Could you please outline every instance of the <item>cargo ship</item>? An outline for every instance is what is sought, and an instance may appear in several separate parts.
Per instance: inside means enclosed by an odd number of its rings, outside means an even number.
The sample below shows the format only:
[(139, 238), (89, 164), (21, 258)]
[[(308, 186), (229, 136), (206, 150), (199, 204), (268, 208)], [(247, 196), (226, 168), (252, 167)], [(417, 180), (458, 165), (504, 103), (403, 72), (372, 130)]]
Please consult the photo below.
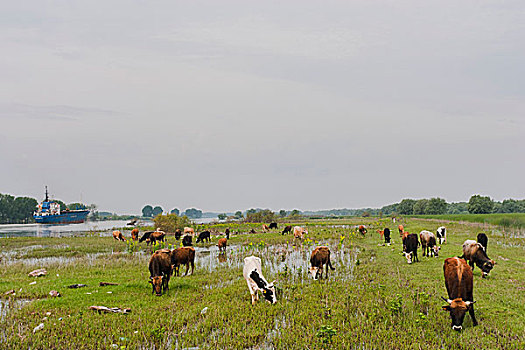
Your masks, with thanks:
[(61, 210), (60, 204), (54, 201), (49, 199), (48, 191), (46, 185), (45, 198), (38, 206), (36, 210), (33, 215), (36, 223), (49, 224), (63, 224), (84, 223), (90, 211), (86, 209), (82, 210)]

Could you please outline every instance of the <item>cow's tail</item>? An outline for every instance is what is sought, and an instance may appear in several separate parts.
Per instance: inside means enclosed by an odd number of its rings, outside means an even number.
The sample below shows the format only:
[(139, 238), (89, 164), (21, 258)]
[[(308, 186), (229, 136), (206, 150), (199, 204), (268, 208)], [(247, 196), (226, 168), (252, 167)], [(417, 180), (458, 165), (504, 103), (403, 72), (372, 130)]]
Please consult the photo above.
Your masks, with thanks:
[(331, 270), (335, 270), (335, 269), (332, 265), (330, 259), (329, 259), (327, 263), (327, 264), (330, 268)]

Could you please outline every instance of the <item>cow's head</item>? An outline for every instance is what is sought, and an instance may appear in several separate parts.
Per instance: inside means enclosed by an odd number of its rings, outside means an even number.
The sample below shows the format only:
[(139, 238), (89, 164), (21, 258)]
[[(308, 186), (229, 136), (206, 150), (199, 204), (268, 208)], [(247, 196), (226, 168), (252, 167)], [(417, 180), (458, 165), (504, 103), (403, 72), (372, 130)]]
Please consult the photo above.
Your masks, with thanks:
[(432, 247), (434, 256), (437, 257), (439, 256), (439, 251), (441, 247), (436, 245)]
[(319, 267), (310, 267), (309, 270), (309, 274), (314, 278), (312, 279), (316, 280), (318, 279)]
[(408, 264), (411, 264), (412, 262), (412, 258), (413, 252), (408, 252), (410, 253), (403, 252), (404, 255), (407, 260)]
[(489, 273), (494, 266), (495, 263), (494, 260), (488, 260), (490, 261), (486, 261), (481, 267), (482, 273), (482, 277), (485, 278)]
[(473, 305), (476, 301), (463, 301), (462, 298), (457, 298), (453, 300), (449, 299), (441, 298), (449, 304), (443, 307), (442, 306), (443, 310), (449, 311), (452, 322), (452, 329), (458, 331), (462, 331), (462, 324), (466, 313)]
[(158, 296), (161, 296), (162, 294), (162, 290), (163, 280), (162, 276), (156, 276), (154, 277), (150, 277), (149, 283), (153, 284), (152, 285), (152, 293), (154, 293)]
[(262, 290), (264, 298), (269, 302), (274, 305), (277, 301), (276, 296), (276, 292), (274, 284), (275, 281), (273, 281), (269, 284)]

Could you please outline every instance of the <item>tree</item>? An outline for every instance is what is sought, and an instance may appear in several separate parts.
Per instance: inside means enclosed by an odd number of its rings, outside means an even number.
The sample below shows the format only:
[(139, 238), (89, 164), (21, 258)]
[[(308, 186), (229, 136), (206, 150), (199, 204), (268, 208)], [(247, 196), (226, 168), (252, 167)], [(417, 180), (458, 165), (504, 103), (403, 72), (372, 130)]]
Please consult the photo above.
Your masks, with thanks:
[(218, 219), (221, 220), (226, 220), (227, 216), (227, 214), (225, 213), (220, 213), (222, 214), (218, 214)]
[(246, 218), (245, 221), (248, 222), (271, 222), (275, 220), (275, 213), (268, 209), (261, 210), (257, 210), (253, 209), (254, 210), (248, 210), (246, 214)]
[(397, 208), (398, 213), (402, 215), (412, 215), (413, 213), (413, 209), (414, 205), (416, 202), (416, 200), (412, 199), (403, 199), (399, 204)]
[(292, 218), (297, 218), (301, 216), (301, 212), (299, 210), (295, 209), (291, 211), (290, 216)]
[(456, 203), (452, 203), (448, 204), (447, 210), (447, 214), (467, 214), (468, 212), (468, 203), (466, 202), (458, 202)]
[(185, 216), (181, 217), (175, 214), (169, 214), (165, 215), (159, 214), (153, 220), (156, 228), (160, 228), (162, 231), (169, 232), (173, 232), (177, 229), (183, 230), (185, 226), (190, 226), (191, 224), (190, 220)]
[(235, 214), (235, 218), (240, 220), (243, 219), (244, 215), (243, 217), (242, 211), (236, 211)]
[(501, 205), (500, 212), (505, 213), (515, 213), (522, 212), (522, 209), (519, 201), (512, 199), (504, 199)]
[(286, 210), (282, 209), (279, 211), (279, 216), (282, 218), (286, 217), (287, 214)]
[(445, 200), (441, 198), (431, 198), (427, 203), (425, 210), (425, 214), (432, 215), (436, 215), (445, 214), (447, 210), (447, 204)]
[(28, 197), (16, 197), (13, 203), (14, 207), (13, 214), (13, 219), (18, 223), (28, 223), (33, 221), (33, 214), (38, 203), (36, 199)]
[(177, 217), (180, 213), (179, 209), (175, 208), (171, 210), (170, 213), (173, 214), (177, 215)]
[(366, 211), (365, 211), (360, 215), (363, 217), (369, 217), (371, 216), (370, 212)]
[(476, 195), (472, 195), (468, 203), (468, 209), (469, 213), (474, 214), (484, 214), (491, 213), (493, 208), (494, 204), (491, 198), (487, 196)]
[(142, 208), (142, 216), (147, 217), (152, 217), (153, 215), (153, 207), (151, 205), (147, 205)]
[(82, 203), (71, 203), (67, 205), (67, 208), (70, 210), (83, 210), (87, 209), (86, 205)]
[(152, 216), (155, 217), (158, 215), (162, 214), (163, 213), (163, 209), (159, 206), (155, 206), (152, 211)]
[(202, 217), (202, 211), (195, 208), (188, 208), (190, 209), (186, 209), (185, 214), (188, 218), (197, 219)]
[(428, 199), (419, 199), (421, 200), (417, 200), (413, 207), (413, 214), (416, 215), (422, 215), (426, 214), (426, 208), (428, 201)]

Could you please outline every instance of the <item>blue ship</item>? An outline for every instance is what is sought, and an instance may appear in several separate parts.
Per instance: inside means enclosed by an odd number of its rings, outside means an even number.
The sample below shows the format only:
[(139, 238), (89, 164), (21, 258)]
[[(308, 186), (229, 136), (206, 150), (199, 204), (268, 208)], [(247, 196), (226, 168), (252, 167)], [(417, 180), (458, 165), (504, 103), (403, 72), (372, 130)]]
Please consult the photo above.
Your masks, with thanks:
[(64, 224), (83, 223), (86, 219), (89, 213), (89, 210), (70, 210), (68, 209), (61, 211), (60, 204), (54, 201), (49, 199), (47, 188), (46, 185), (45, 199), (37, 206), (37, 210), (35, 211), (33, 216), (35, 220), (35, 222), (45, 224)]

